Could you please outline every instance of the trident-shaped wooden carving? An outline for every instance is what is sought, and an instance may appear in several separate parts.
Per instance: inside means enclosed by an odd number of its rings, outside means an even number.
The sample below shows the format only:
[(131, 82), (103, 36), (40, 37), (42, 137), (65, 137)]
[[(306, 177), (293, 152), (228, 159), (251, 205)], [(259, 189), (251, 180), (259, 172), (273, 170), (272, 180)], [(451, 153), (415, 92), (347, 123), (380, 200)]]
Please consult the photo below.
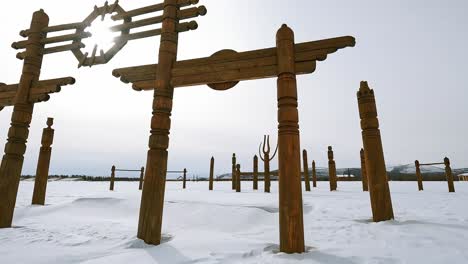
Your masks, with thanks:
[[(271, 181), (270, 174), (270, 161), (273, 160), (276, 155), (278, 148), (278, 144), (276, 147), (275, 151), (271, 157), (270, 156), (270, 150), (271, 152), (269, 136), (264, 135), (264, 141), (260, 144), (259, 149), (259, 153), (260, 157), (264, 163), (264, 191), (268, 193), (270, 192)], [(262, 151), (263, 153), (263, 158), (262, 155)], [(263, 149), (262, 147), (263, 144)]]

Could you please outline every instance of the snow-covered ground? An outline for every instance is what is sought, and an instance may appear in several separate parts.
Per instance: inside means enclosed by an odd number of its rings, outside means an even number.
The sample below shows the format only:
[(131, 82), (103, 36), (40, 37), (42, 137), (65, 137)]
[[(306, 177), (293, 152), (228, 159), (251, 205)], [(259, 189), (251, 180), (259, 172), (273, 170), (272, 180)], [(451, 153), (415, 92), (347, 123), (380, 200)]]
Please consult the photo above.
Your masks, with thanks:
[(70, 182), (49, 182), (46, 207), (30, 206), (33, 182), (21, 182), (13, 229), (0, 229), (0, 264), (39, 263), (84, 263), (88, 264), (153, 263), (329, 263), (337, 264), (346, 263), (468, 263), (468, 183), (456, 183), (456, 193), (448, 193), (446, 182), (424, 182), (425, 191), (418, 193), (416, 182), (391, 182), (393, 204), (396, 220), (372, 224), (368, 193), (362, 192), (360, 182), (339, 182), (339, 191), (330, 193), (328, 189), (328, 182), (319, 182), (318, 187), (309, 193), (304, 192), (304, 211), (305, 235), (308, 252), (300, 255), (289, 255), (278, 253), (278, 206), (277, 183), (272, 183), (272, 194), (251, 190), (251, 183), (243, 183), (243, 193), (236, 193), (230, 190), (230, 182), (215, 183), (215, 191), (209, 192), (207, 182), (188, 183), (188, 189), (182, 191), (180, 182), (167, 183), (164, 217), (164, 243), (159, 246), (146, 245), (136, 238), (140, 193), (137, 182), (116, 182), (116, 192), (108, 192), (108, 183)]

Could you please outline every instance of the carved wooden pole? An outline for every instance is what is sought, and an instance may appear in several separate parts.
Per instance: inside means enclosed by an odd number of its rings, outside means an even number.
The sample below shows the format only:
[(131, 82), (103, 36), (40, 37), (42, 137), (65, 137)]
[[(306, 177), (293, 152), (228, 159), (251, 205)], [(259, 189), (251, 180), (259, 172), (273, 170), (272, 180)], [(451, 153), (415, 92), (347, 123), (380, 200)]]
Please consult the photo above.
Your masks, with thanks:
[(236, 190), (236, 177), (235, 179), (236, 175), (236, 157), (235, 153), (233, 153), (232, 158), (232, 174), (231, 178), (232, 182), (232, 190)]
[(241, 192), (241, 177), (240, 164), (237, 164), (236, 169), (236, 192)]
[(253, 190), (258, 190), (258, 158), (256, 154), (253, 159)]
[(450, 165), (450, 160), (446, 157), (444, 158), (445, 170), (446, 176), (448, 184), (449, 192), (455, 192), (454, 183), (452, 172)]
[(278, 108), (278, 117), (279, 173), (279, 197), (280, 251), (287, 253), (301, 253), (305, 251), (304, 238), (301, 178), (299, 122), (297, 106), (297, 90), (295, 66), (294, 32), (284, 24), (278, 31), (276, 36), (277, 50), (278, 74), (277, 86)]
[[(259, 153), (260, 157), (264, 163), (264, 191), (267, 193), (271, 192), (270, 191), (271, 182), (270, 173), (270, 161), (276, 156), (278, 148), (278, 144), (272, 156), (270, 158), (270, 150), (271, 152), (269, 136), (264, 135), (264, 142), (260, 144), (259, 149)], [(262, 149), (262, 145), (263, 143), (263, 148)], [(263, 155), (262, 157), (262, 153), (263, 151)]]
[(362, 147), (360, 151), (361, 167), (361, 175), (362, 181), (363, 191), (368, 191), (368, 181), (366, 168), (365, 155), (364, 150)]
[(214, 174), (214, 157), (212, 157), (210, 163), (210, 167), (209, 184), (209, 189), (210, 191), (213, 190), (213, 186)]
[(364, 146), (366, 169), (368, 177), (369, 189), (374, 222), (384, 221), (389, 220), (394, 218), (392, 204), (387, 175), (379, 126), (377, 115), (377, 111), (374, 94), (374, 91), (369, 88), (367, 82), (361, 82), (359, 90), (357, 94), (360, 117), (361, 121), (362, 135)]
[(423, 180), (420, 169), (420, 164), (418, 160), (416, 160), (415, 163), (416, 172), (416, 176), (418, 184), (418, 190), (421, 191), (423, 190)]
[(317, 182), (316, 167), (315, 161), (313, 159), (312, 166), (312, 171), (313, 187), (316, 188), (317, 186)]
[(171, 83), (173, 66), (177, 58), (178, 34), (177, 30), (178, 20), (177, 16), (180, 8), (177, 4), (177, 0), (164, 0), (163, 5), (161, 36), (158, 65), (156, 72), (156, 76), (153, 105), (153, 114), (151, 122), (151, 133), (149, 143), (149, 148), (147, 159), (145, 182), (142, 194), (138, 230), (138, 237), (149, 244), (160, 245), (161, 239), (164, 199), (168, 156), (169, 138), (174, 88)]
[(48, 118), (47, 123), (48, 127), (43, 129), (42, 139), (37, 168), (36, 173), (35, 182), (32, 200), (32, 205), (44, 205), (45, 201), (50, 162), (52, 149), (51, 146), (53, 142), (54, 133), (54, 129), (50, 128), (53, 124), (53, 118)]
[(48, 26), (49, 19), (46, 13), (42, 9), (33, 14), (31, 25), (29, 30), (22, 73), (15, 100), (7, 142), (5, 146), (5, 151), (0, 168), (0, 228), (6, 228), (11, 227), (18, 189), (26, 148), (26, 144), (29, 133), (29, 127), (31, 122), (33, 111), (33, 104), (29, 102), (30, 90), (33, 84), (38, 81), (42, 64), (44, 45), (40, 42), (47, 36), (41, 30)]
[(115, 173), (116, 167), (113, 165), (111, 168), (110, 186), (110, 191), (113, 191), (114, 189)]
[(328, 161), (329, 167), (329, 177), (330, 187), (330, 191), (336, 191), (337, 189), (337, 182), (336, 165), (334, 160), (334, 156), (333, 151), (331, 146), (329, 146), (328, 149), (328, 155), (329, 163)]
[(303, 162), (304, 178), (306, 191), (310, 191), (311, 190), (310, 185), (310, 181), (309, 174), (308, 163), (307, 152), (304, 148), (303, 153)]
[(143, 186), (144, 178), (144, 167), (141, 167), (141, 170), (139, 184), (139, 190), (142, 190)]
[(183, 176), (183, 189), (186, 189), (186, 177), (187, 171), (188, 170), (184, 169)]

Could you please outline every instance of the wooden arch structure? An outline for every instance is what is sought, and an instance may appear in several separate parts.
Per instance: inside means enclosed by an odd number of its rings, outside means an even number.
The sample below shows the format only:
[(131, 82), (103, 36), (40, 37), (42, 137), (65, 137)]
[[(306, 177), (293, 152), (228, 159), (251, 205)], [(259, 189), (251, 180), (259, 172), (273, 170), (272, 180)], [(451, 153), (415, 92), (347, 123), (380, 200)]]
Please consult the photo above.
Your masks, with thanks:
[[(154, 92), (153, 111), (145, 176), (141, 202), (138, 230), (138, 237), (150, 244), (160, 244), (171, 118), (174, 88), (199, 85), (207, 85), (214, 90), (226, 90), (232, 88), (240, 81), (277, 77), (279, 182), (280, 251), (288, 253), (301, 253), (305, 251), (304, 241), (298, 109), (296, 75), (313, 73), (316, 68), (316, 62), (325, 60), (328, 55), (342, 48), (355, 46), (355, 39), (349, 36), (295, 44), (293, 31), (285, 23), (276, 33), (276, 47), (243, 52), (223, 49), (209, 57), (181, 61), (177, 61), (178, 39), (179, 33), (198, 28), (196, 21), (184, 22), (180, 21), (206, 14), (206, 7), (182, 8), (197, 4), (199, 0), (166, 0), (162, 3), (128, 11), (121, 8), (117, 0), (114, 4), (98, 7), (82, 22), (49, 27), (49, 19), (43, 10), (34, 13), (30, 28), (19, 33), (28, 40), (13, 43), (12, 48), (25, 49), (16, 56), (24, 61), (23, 73), (19, 84), (8, 87), (11, 96), (0, 97), (0, 107), (14, 106), (11, 125), (5, 150), (0, 169), (0, 227), (11, 227), (16, 198), (33, 109), (34, 103), (47, 100), (49, 93), (59, 91), (59, 86), (74, 83), (73, 77), (39, 82), (41, 63), (44, 55), (72, 50), (78, 61), (78, 67), (107, 63), (128, 41), (160, 35), (159, 63), (113, 70), (113, 75), (120, 78), (124, 83), (132, 83), (134, 90), (150, 90)], [(81, 52), (82, 40), (90, 36), (85, 30), (97, 17), (109, 15), (114, 19), (123, 23), (110, 29), (121, 33), (110, 50), (98, 52), (99, 47), (95, 46), (91, 54)], [(132, 29), (161, 23), (161, 28), (131, 34)], [(47, 33), (74, 29), (74, 34), (67, 34), (55, 37), (47, 37)], [(162, 15), (133, 21), (136, 16), (162, 11)], [(70, 40), (71, 44), (47, 48), (49, 44), (61, 43)], [(1, 85), (2, 93), (7, 86)]]

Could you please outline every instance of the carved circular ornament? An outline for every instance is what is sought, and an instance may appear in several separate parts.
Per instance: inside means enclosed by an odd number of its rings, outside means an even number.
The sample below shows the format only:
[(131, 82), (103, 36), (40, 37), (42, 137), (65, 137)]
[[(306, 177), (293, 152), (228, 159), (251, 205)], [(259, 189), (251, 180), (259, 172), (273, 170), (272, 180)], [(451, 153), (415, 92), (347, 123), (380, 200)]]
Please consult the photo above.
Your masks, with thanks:
[[(232, 88), (238, 84), (240, 82), (238, 81), (234, 81), (232, 82), (216, 83), (212, 84), (208, 84), (209, 87), (215, 90), (220, 91), (224, 91)], [(225, 49), (220, 51), (219, 51), (210, 56), (212, 57), (211, 58), (221, 57), (227, 55), (233, 54), (237, 54), (237, 52), (233, 50), (229, 49)]]

